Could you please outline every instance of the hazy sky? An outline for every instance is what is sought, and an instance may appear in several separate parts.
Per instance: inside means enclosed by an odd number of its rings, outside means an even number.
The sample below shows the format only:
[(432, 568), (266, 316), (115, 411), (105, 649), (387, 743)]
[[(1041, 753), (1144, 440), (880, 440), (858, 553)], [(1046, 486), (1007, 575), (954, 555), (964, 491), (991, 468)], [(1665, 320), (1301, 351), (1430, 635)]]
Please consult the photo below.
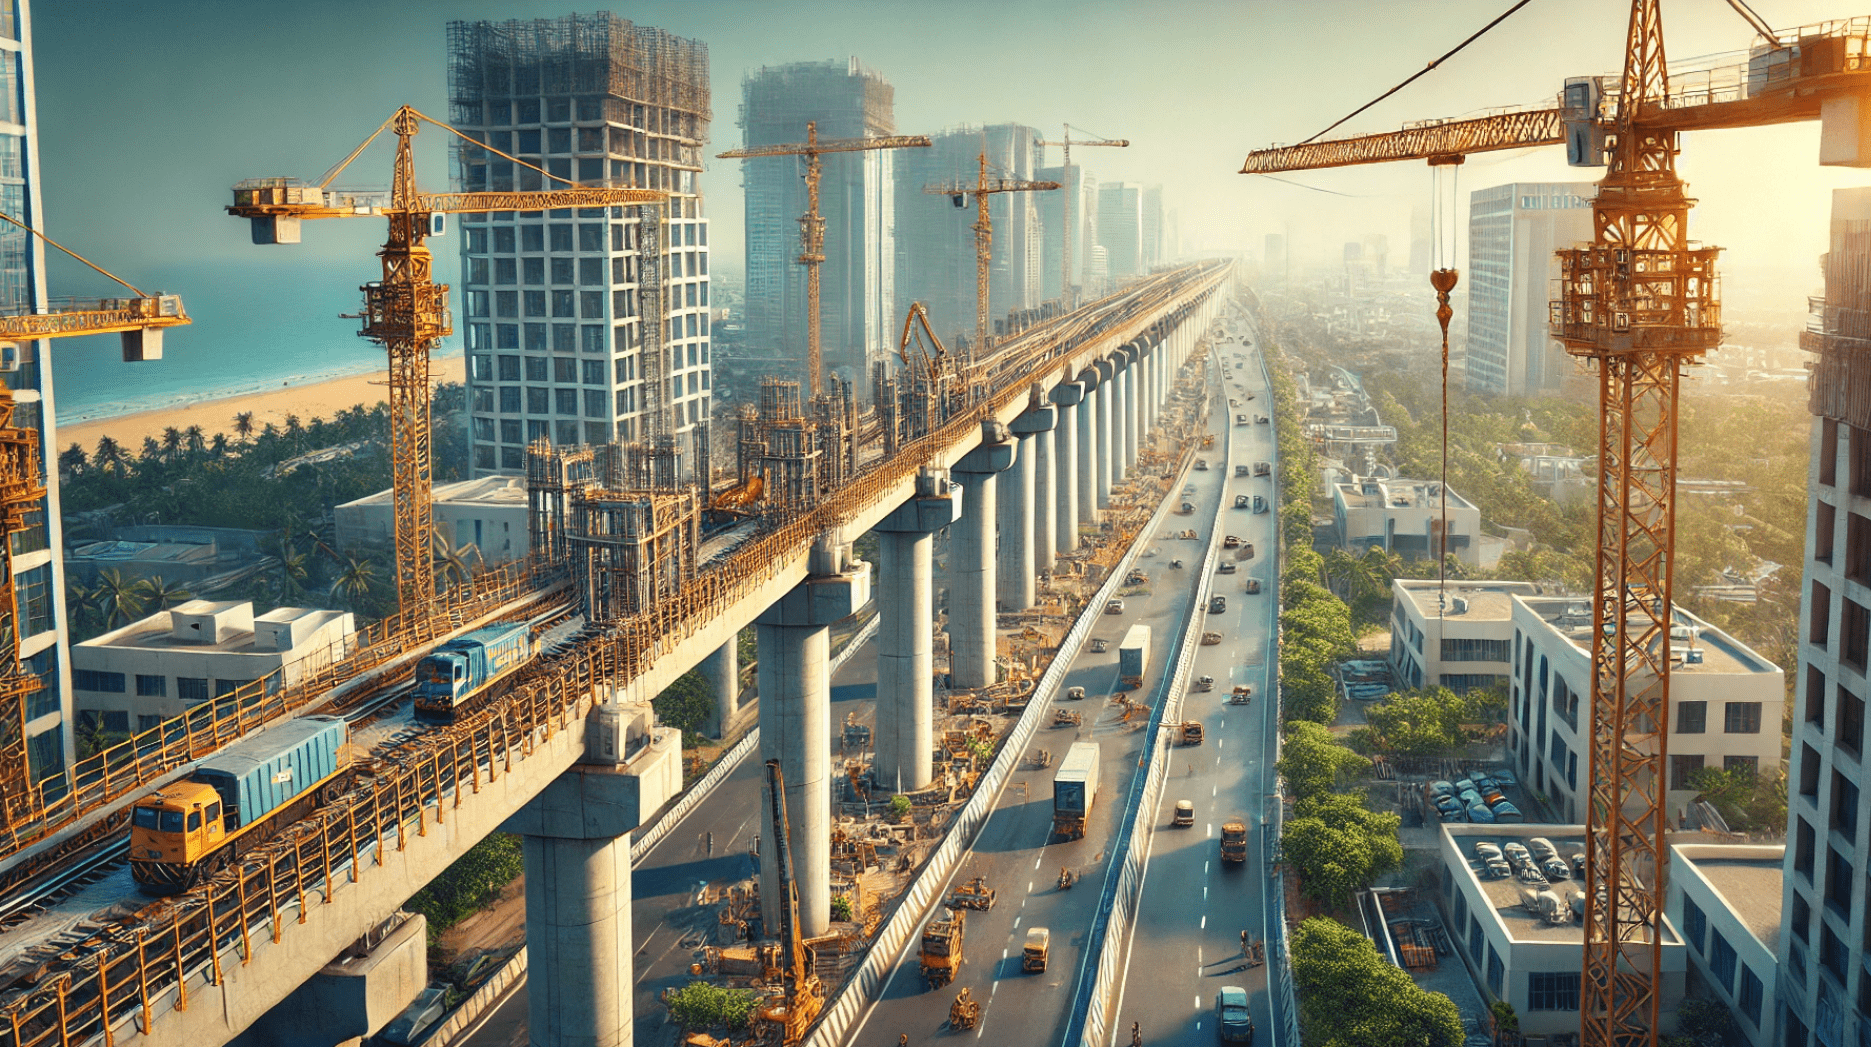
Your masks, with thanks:
[[(1290, 229), (1296, 251), (1321, 255), (1364, 232), (1387, 232), (1395, 255), (1406, 254), (1410, 209), (1430, 202), (1428, 167), (1408, 163), (1294, 176), (1343, 197), (1235, 173), (1249, 149), (1305, 138), (1417, 69), (1508, 7), (1507, 0), (1175, 2), (768, 2), (641, 2), (617, 13), (709, 44), (714, 95), (711, 154), (740, 143), (736, 120), (742, 75), (763, 64), (857, 56), (896, 85), (896, 122), (903, 133), (1013, 120), (1056, 132), (1063, 122), (1134, 142), (1130, 150), (1086, 150), (1083, 161), (1096, 178), (1161, 182), (1191, 247), (1255, 246), (1265, 232)], [(299, 248), (250, 246), (245, 224), (222, 214), (233, 181), (259, 175), (317, 176), (404, 101), (445, 118), (446, 21), (551, 16), (592, 7), (485, 0), (307, 0), (287, 5), (240, 0), (36, 0), (33, 17), (47, 231), (155, 284), (171, 266), (209, 262), (278, 269), (283, 281), (369, 278), (382, 222), (317, 222)], [(1817, 124), (1696, 134), (1686, 137), (1680, 166), (1698, 199), (1694, 235), (1725, 248), (1725, 268), (1778, 269), (1802, 291), (1816, 281), (1832, 187), (1871, 183), (1865, 172), (1817, 167)], [(1628, 5), (1620, 0), (1537, 0), (1459, 56), (1344, 129), (1381, 131), (1406, 121), (1550, 100), (1567, 76), (1617, 70)], [(1675, 61), (1746, 48), (1752, 33), (1723, 0), (1664, 0), (1667, 48)], [(1461, 170), (1462, 192), (1511, 180), (1593, 180), (1596, 172), (1567, 169), (1557, 148), (1476, 157)], [(703, 183), (717, 256), (739, 263), (742, 219), (738, 162), (712, 160)], [(1752, 0), (1776, 28), (1852, 14), (1841, 0)], [(442, 135), (423, 134), (425, 185), (446, 187)], [(368, 155), (346, 184), (385, 184), (387, 156)]]

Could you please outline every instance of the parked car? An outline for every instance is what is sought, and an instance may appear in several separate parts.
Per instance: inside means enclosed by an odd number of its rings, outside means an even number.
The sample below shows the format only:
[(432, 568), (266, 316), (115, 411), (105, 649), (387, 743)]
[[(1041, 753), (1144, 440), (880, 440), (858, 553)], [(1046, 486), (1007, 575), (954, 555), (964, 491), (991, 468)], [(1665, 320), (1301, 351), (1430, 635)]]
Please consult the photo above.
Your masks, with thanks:
[(1435, 796), (1454, 796), (1456, 791), (1452, 783), (1443, 780), (1429, 782), (1427, 788), (1429, 793)]
[(1067, 701), (1076, 701), (1083, 700), (1086, 696), (1086, 691), (1084, 687), (1080, 686), (1068, 687), (1064, 696)]
[(1485, 804), (1478, 792), (1471, 788), (1466, 789), (1462, 789), (1458, 792), (1457, 797), (1465, 807)]
[(1515, 823), (1524, 822), (1524, 817), (1519, 809), (1510, 801), (1502, 800), (1491, 809), (1483, 808), (1489, 812), (1489, 821), (1506, 823), (1510, 822)]
[(1457, 794), (1468, 791), (1474, 791), (1475, 787), (1474, 782), (1469, 778), (1463, 778), (1458, 780), (1454, 783), (1454, 787)]
[(1435, 803), (1435, 809), (1439, 820), (1444, 822), (1465, 820), (1465, 810), (1457, 799), (1445, 796), (1438, 799)]
[(1504, 789), (1518, 787), (1518, 777), (1510, 770), (1504, 769), (1496, 771), (1492, 775), (1497, 785)]
[(1261, 590), (1260, 582), (1256, 579), (1249, 579), (1246, 584), (1245, 591), (1248, 594), (1258, 594)]
[[(1466, 813), (1469, 821), (1479, 824), (1492, 824), (1499, 820), (1494, 811), (1481, 802), (1475, 802), (1466, 808)], [(1514, 813), (1518, 815), (1517, 808)]]
[(1109, 641), (1103, 638), (1095, 638), (1091, 640), (1091, 651), (1094, 653), (1103, 653), (1108, 649)]

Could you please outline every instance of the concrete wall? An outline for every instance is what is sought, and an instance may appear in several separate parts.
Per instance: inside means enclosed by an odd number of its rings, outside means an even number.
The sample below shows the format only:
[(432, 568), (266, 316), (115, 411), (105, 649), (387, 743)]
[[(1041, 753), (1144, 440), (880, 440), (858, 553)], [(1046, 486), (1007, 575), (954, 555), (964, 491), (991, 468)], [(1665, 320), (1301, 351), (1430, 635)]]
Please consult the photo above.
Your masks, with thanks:
[[(1778, 863), (1784, 858), (1785, 846), (1707, 845), (1672, 845), (1666, 909), (1668, 917), (1689, 939), (1689, 958), (1700, 984), (1730, 1008), (1736, 1027), (1750, 1047), (1772, 1047), (1776, 1042), (1776, 984), (1780, 961), (1774, 950), (1759, 940), (1738, 917), (1730, 900), (1697, 868), (1697, 862), (1711, 860), (1742, 860)], [(1684, 899), (1691, 899), (1704, 915), (1707, 936), (1718, 933), (1736, 950), (1737, 962), (1733, 977), (1724, 982), (1711, 967), (1712, 938), (1697, 942), (1684, 916)], [(1758, 1021), (1745, 1015), (1738, 996), (1749, 972), (1759, 980)]]

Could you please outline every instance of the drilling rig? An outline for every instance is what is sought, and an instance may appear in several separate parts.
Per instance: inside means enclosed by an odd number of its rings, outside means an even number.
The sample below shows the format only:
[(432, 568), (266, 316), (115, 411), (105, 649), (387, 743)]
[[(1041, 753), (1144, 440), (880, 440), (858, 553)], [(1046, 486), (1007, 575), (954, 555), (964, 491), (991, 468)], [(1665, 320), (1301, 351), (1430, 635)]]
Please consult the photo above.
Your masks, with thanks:
[(813, 954), (805, 946), (799, 927), (798, 901), (788, 835), (783, 773), (778, 759), (766, 761), (770, 825), (779, 898), (773, 900), (783, 964), (781, 970), (782, 994), (762, 1002), (757, 1013), (759, 1022), (780, 1033), (782, 1045), (798, 1044), (824, 1007), (824, 988), (814, 971)]

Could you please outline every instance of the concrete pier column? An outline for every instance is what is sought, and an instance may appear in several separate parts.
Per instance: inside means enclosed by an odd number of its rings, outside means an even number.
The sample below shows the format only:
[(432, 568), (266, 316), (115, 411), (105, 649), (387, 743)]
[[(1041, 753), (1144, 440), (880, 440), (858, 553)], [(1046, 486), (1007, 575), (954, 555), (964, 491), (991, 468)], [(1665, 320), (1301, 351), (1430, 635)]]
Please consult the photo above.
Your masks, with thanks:
[(1053, 406), (1054, 426), (1034, 434), (1032, 447), (1034, 470), (1033, 517), (1033, 538), (1030, 569), (1037, 575), (1048, 574), (1053, 570), (1057, 549), (1057, 521), (1059, 494), (1056, 488), (1058, 477), (1055, 453), (1056, 420), (1061, 411)]
[(1013, 466), (1018, 447), (1003, 424), (991, 420), (982, 424), (982, 443), (953, 466), (953, 474), (963, 489), (961, 519), (950, 529), (951, 584), (949, 629), (951, 648), (950, 675), (955, 688), (979, 688), (994, 682), (997, 577), (996, 526), (998, 519), (998, 476)]
[(1086, 398), (1086, 386), (1081, 382), (1065, 382), (1055, 387), (1049, 395), (1060, 412), (1053, 440), (1053, 468), (1055, 503), (1055, 553), (1062, 556), (1076, 549), (1078, 542), (1078, 525), (1081, 502), (1080, 489), (1084, 475), (1079, 446), (1081, 427), (1079, 413)]
[(525, 872), (529, 1042), (537, 1047), (628, 1047), (632, 1042), (633, 1005), (630, 831), (682, 788), (680, 732), (656, 727), (648, 703), (601, 706), (587, 718), (586, 761), (560, 775), (501, 827), (521, 836)]
[[(850, 559), (850, 547), (835, 534), (822, 539), (812, 552), (809, 577), (756, 618), (761, 758), (780, 760), (785, 781), (788, 825), (803, 935), (810, 937), (826, 933), (831, 920), (829, 850), (830, 814), (830, 719), (829, 626), (857, 611), (870, 597), (871, 565)], [(780, 897), (773, 862), (763, 856), (771, 853), (771, 831), (762, 825), (761, 897), (776, 900)], [(763, 812), (769, 808), (763, 785)], [(766, 913), (769, 928), (776, 925)]]
[(1109, 508), (1114, 471), (1113, 432), (1112, 419), (1116, 396), (1115, 378), (1118, 368), (1109, 357), (1096, 362), (1101, 377), (1098, 389), (1094, 427), (1097, 433), (1095, 446), (1094, 467), (1096, 471), (1095, 496), (1095, 507), (1099, 509)]
[(1055, 409), (1051, 404), (1039, 402), (1036, 396), (1027, 410), (1008, 426), (1018, 443), (1012, 467), (997, 482), (1000, 505), (998, 577), (997, 583), (1000, 608), (1005, 611), (1020, 611), (1032, 607), (1037, 601), (1034, 547), (1037, 533), (1043, 529), (1037, 518), (1040, 498), (1036, 484), (1038, 436), (1050, 432), (1055, 422)]
[(1096, 419), (1098, 398), (1102, 379), (1095, 368), (1088, 368), (1079, 376), (1086, 393), (1075, 410), (1077, 516), (1070, 549), (1076, 549), (1078, 542), (1076, 525), (1097, 523), (1097, 469), (1098, 445)]
[(1124, 480), (1128, 474), (1130, 461), (1125, 432), (1125, 421), (1134, 403), (1131, 378), (1133, 356), (1128, 350), (1121, 350), (1113, 357), (1116, 367), (1113, 384), (1116, 391), (1112, 405), (1112, 429), (1113, 443), (1112, 466), (1112, 482), (1114, 486)]
[(739, 707), (738, 700), (740, 688), (740, 667), (738, 657), (738, 636), (724, 643), (705, 659), (700, 668), (714, 692), (716, 703), (711, 732), (712, 737), (721, 738), (729, 727)]
[(897, 793), (924, 789), (932, 781), (933, 729), (933, 533), (959, 520), (963, 497), (940, 470), (924, 470), (917, 478), (917, 494), (874, 527), (880, 542), (876, 595), (879, 616), (877, 701), (874, 776), (879, 787)]
[(1133, 346), (1128, 351), (1130, 361), (1125, 370), (1124, 385), (1125, 390), (1123, 419), (1124, 437), (1124, 474), (1127, 475), (1137, 459), (1139, 447), (1139, 423), (1145, 397), (1142, 382), (1143, 361), (1139, 347)]

